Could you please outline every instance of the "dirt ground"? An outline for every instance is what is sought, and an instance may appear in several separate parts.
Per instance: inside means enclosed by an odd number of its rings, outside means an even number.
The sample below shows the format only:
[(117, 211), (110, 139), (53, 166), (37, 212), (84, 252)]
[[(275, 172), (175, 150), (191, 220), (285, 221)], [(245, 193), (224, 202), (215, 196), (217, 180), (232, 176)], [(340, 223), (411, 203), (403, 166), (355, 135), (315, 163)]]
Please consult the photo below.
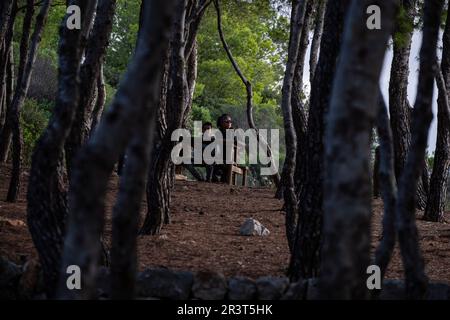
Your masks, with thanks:
[[(280, 210), (282, 206), (281, 201), (274, 199), (274, 190), (267, 188), (254, 188), (232, 187), (226, 185), (185, 181), (177, 181), (173, 195), (171, 208), (172, 222), (163, 228), (161, 235), (139, 237), (138, 245), (139, 265), (140, 270), (153, 266), (161, 266), (192, 271), (201, 270), (211, 270), (223, 272), (226, 276), (241, 275), (254, 278), (264, 275), (284, 276), (289, 260), (289, 256), (284, 229), (284, 214)], [(0, 254), (18, 263), (37, 257), (26, 223), (26, 203), (25, 198), (26, 180), (23, 184), (19, 201), (14, 204), (4, 202), (8, 186), (9, 168), (1, 167), (0, 180)], [(427, 275), (433, 280), (450, 282), (450, 224), (431, 223), (419, 220), (418, 224), (421, 246), (425, 261)], [(239, 235), (239, 228), (247, 217), (252, 217), (258, 220), (271, 231), (268, 237), (245, 237)], [(376, 248), (381, 232), (380, 224), (382, 216), (382, 202), (376, 198), (373, 203), (373, 237), (372, 250)], [(107, 199), (107, 220), (105, 238), (109, 239), (111, 234), (110, 215), (118, 185), (118, 179), (115, 175), (110, 182)], [(387, 275), (388, 278), (403, 278), (401, 261), (397, 247)], [(145, 212), (145, 200), (142, 212), (142, 219)], [(450, 220), (449, 211), (446, 220)]]

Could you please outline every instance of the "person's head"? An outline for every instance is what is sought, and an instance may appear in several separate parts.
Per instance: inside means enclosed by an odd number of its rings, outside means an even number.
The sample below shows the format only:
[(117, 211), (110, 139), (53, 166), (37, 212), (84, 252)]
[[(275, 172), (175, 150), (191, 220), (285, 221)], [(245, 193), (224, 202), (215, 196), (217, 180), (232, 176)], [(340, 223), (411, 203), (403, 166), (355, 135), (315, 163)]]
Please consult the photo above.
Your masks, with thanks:
[(204, 123), (203, 123), (202, 127), (202, 131), (203, 133), (207, 131), (212, 129), (212, 123), (210, 122), (206, 122)]
[(219, 128), (223, 130), (230, 129), (232, 128), (232, 119), (230, 115), (228, 114), (222, 114), (218, 119), (217, 124)]

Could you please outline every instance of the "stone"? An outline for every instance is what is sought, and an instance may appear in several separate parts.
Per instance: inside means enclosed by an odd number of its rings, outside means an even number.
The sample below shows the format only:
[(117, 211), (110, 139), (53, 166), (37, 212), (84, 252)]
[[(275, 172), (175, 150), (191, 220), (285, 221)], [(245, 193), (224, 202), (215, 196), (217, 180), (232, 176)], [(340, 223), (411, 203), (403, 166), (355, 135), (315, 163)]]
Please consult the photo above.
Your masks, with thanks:
[(427, 292), (425, 298), (427, 300), (450, 300), (450, 286), (444, 283), (443, 283), (433, 282), (435, 283), (431, 283), (428, 285)]
[(228, 284), (228, 299), (233, 300), (251, 300), (255, 298), (256, 294), (256, 286), (255, 282), (247, 278), (237, 276), (239, 277), (233, 277), (229, 279)]
[(385, 280), (382, 285), (381, 290), (381, 292), (379, 296), (379, 300), (402, 300), (406, 299), (404, 281), (400, 280)]
[(200, 271), (195, 274), (194, 281), (192, 288), (192, 292), (194, 297), (202, 300), (223, 300), (227, 292), (227, 284), (225, 276), (223, 274), (214, 272), (206, 271)]
[(194, 277), (191, 272), (179, 271), (174, 271), (163, 268), (156, 268), (152, 269), (148, 269), (142, 272), (138, 276), (137, 282), (138, 294), (141, 296), (147, 297), (164, 298), (174, 300), (184, 300), (188, 299), (190, 295)]
[(248, 218), (241, 227), (240, 230), (240, 235), (247, 236), (268, 236), (271, 232), (258, 221), (252, 218)]
[(97, 285), (97, 295), (99, 299), (102, 298), (106, 298), (110, 297), (111, 291), (111, 278), (110, 271), (107, 267), (101, 266), (98, 271), (97, 273), (97, 277), (96, 281)]
[(19, 293), (22, 299), (29, 299), (37, 293), (42, 292), (44, 288), (42, 286), (42, 276), (43, 278), (41, 267), (38, 261), (34, 259), (30, 259), (23, 265), (22, 270), (22, 275), (19, 281)]
[(22, 273), (21, 267), (3, 257), (0, 257), (0, 300), (9, 300), (17, 298), (17, 286)]
[(290, 283), (288, 288), (284, 295), (282, 296), (281, 300), (302, 300), (306, 299), (307, 281), (297, 281), (299, 282)]
[(257, 296), (258, 300), (277, 300), (281, 298), (285, 292), (289, 284), (288, 278), (284, 277), (280, 277), (264, 276), (266, 277), (261, 277), (256, 280), (257, 292)]
[(318, 283), (318, 279), (314, 278), (312, 278), (307, 280), (307, 284), (306, 297), (307, 300), (319, 300), (320, 298), (319, 287)]

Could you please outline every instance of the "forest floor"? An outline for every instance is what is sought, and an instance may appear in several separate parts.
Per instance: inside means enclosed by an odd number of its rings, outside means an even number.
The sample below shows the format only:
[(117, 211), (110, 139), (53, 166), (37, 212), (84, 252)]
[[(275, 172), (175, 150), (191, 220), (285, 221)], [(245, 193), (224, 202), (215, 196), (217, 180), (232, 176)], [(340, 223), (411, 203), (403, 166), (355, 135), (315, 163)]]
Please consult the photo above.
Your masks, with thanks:
[[(253, 278), (265, 275), (281, 276), (285, 274), (290, 259), (284, 229), (284, 214), (281, 210), (282, 202), (274, 198), (274, 190), (267, 188), (255, 188), (231, 187), (226, 185), (186, 181), (176, 181), (171, 208), (172, 222), (165, 226), (159, 236), (140, 236), (138, 242), (139, 270), (149, 267), (162, 266), (175, 269), (196, 271), (201, 270), (212, 270), (222, 272), (227, 276), (241, 275)], [(9, 168), (1, 167), (0, 182), (0, 254), (17, 263), (38, 257), (26, 225), (26, 181), (22, 184), (20, 200), (14, 204), (3, 202), (8, 188)], [(433, 280), (450, 282), (450, 224), (431, 223), (418, 219), (418, 225), (421, 247), (425, 262), (427, 275)], [(248, 217), (254, 217), (270, 230), (270, 235), (265, 237), (247, 237), (239, 235), (239, 228)], [(376, 248), (381, 232), (381, 222), (383, 206), (380, 199), (373, 200), (372, 251)], [(111, 212), (118, 187), (118, 179), (115, 174), (110, 181), (107, 198), (107, 215), (105, 237), (108, 241), (111, 235)], [(402, 264), (397, 247), (387, 274), (387, 278), (403, 278)], [(143, 200), (142, 220), (147, 206)], [(447, 220), (450, 220), (450, 212), (446, 213)]]

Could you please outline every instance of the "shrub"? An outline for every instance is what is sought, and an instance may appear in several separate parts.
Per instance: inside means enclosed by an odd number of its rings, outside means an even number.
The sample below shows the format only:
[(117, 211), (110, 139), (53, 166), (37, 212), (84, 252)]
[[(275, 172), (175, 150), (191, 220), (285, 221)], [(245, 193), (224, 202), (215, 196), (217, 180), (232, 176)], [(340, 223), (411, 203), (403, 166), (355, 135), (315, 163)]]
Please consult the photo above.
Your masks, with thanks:
[(58, 82), (57, 77), (57, 69), (54, 64), (54, 63), (50, 57), (40, 55), (37, 58), (34, 67), (27, 96), (40, 102), (43, 101), (52, 101), (56, 99), (57, 85)]
[(22, 161), (28, 166), (31, 162), (31, 158), (34, 147), (38, 139), (46, 127), (50, 116), (51, 110), (53, 103), (49, 102), (39, 102), (35, 99), (27, 98), (23, 107), (21, 114), (21, 125), (23, 136), (23, 157)]

